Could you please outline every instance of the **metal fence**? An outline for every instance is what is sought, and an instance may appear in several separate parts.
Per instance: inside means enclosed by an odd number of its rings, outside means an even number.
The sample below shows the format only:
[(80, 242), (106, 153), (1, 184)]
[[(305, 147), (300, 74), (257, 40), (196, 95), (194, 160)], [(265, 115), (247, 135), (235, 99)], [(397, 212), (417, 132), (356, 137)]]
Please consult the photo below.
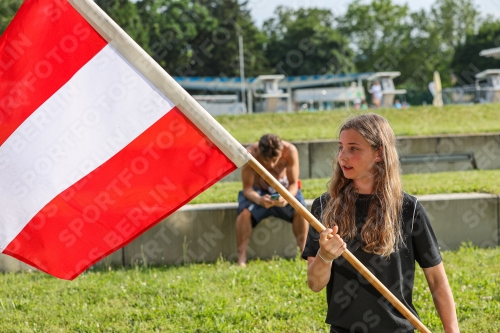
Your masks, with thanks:
[(484, 85), (469, 85), (465, 86), (457, 87), (443, 89), (442, 94), (444, 104), (461, 104), (484, 103), (493, 102), (493, 96), (495, 91), (491, 87)]

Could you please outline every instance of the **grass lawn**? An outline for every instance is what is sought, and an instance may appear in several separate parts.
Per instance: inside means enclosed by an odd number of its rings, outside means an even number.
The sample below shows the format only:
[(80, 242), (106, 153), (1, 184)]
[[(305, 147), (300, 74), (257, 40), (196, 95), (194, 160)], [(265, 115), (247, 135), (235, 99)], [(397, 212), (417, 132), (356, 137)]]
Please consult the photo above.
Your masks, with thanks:
[[(444, 134), (462, 134), (496, 132), (500, 132), (500, 104), (479, 104), (477, 105), (451, 105), (440, 108), (429, 106), (420, 106), (407, 109), (389, 109), (369, 110), (387, 118), (397, 136), (406, 136)], [(343, 109), (338, 109), (333, 111), (315, 112), (271, 113), (261, 113), (249, 115), (227, 116), (219, 116), (214, 118), (241, 143), (250, 143), (258, 140), (262, 134), (271, 132), (277, 134), (283, 139), (293, 141), (300, 141), (322, 139), (332, 139), (337, 137), (339, 127), (346, 118), (361, 113), (351, 108), (350, 111)]]
[[(324, 320), (326, 308), (324, 291), (316, 294), (309, 290), (306, 283), (306, 262), (300, 259), (290, 260), (276, 259), (268, 261), (251, 261), (246, 269), (242, 269), (231, 263), (220, 261), (214, 264), (195, 264), (177, 267), (139, 267), (105, 271), (88, 271), (72, 282), (60, 280), (41, 273), (0, 273), (0, 331), (4, 333), (35, 332), (282, 332), (329, 332)], [(463, 246), (458, 252), (443, 252), (444, 261), (457, 306), (458, 315), (462, 332), (500, 332), (500, 288), (500, 249), (476, 249)], [(424, 324), (433, 332), (442, 332), (422, 271), (417, 269), (414, 293), (414, 302)]]
[[(414, 195), (425, 194), (457, 193), (478, 192), (500, 194), (500, 170), (470, 170), (472, 171), (431, 173), (423, 174), (413, 174), (403, 175), (403, 180), (404, 190), (409, 193)], [(237, 202), (237, 194), (242, 188), (241, 182), (219, 182), (192, 200), (191, 204), (226, 202)], [(306, 199), (312, 199), (317, 197), (326, 191), (326, 186), (329, 179), (322, 178), (320, 179), (307, 179), (301, 180), (303, 185), (303, 192)]]

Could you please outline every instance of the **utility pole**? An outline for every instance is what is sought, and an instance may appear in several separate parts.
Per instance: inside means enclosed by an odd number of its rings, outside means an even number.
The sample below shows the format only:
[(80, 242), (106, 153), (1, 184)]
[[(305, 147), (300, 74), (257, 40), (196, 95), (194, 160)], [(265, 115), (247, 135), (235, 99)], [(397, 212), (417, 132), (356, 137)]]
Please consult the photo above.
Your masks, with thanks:
[[(243, 41), (243, 39), (242, 34), (238, 35), (239, 43), (239, 55), (240, 69), (241, 89), (241, 96), (243, 105), (246, 105), (246, 100), (245, 91), (246, 89), (245, 84), (244, 63)], [(249, 109), (247, 106), (247, 113)]]

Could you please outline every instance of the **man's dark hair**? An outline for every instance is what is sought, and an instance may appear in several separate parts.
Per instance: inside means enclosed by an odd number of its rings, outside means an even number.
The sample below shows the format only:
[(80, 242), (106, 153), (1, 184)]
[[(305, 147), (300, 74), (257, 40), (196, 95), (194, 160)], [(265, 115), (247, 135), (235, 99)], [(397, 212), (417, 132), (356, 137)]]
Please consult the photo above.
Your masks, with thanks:
[(274, 134), (264, 134), (260, 139), (258, 145), (260, 154), (263, 159), (269, 159), (274, 158), (280, 154), (283, 149), (283, 145), (280, 138)]

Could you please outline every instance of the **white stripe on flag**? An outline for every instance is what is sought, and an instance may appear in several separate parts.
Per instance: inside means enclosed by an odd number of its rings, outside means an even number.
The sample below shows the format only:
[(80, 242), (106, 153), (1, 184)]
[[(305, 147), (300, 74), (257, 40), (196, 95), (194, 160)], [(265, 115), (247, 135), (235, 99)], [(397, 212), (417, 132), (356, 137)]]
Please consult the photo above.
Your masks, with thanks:
[(73, 76), (68, 82), (29, 117), (7, 140), (0, 148), (0, 184), (7, 187), (0, 189), (0, 209), (5, 220), (0, 223), (0, 249), (3, 250), (44, 206), (64, 190), (100, 166), (172, 109), (173, 104), (138, 73), (109, 44)]
[(121, 54), (145, 77), (166, 96), (173, 102), (176, 107), (219, 148), (237, 167), (241, 167), (250, 160), (250, 156), (246, 149), (233, 137), (190, 95), (157, 63), (128, 35), (92, 0), (68, 0), (73, 6), (100, 34), (104, 38)]

